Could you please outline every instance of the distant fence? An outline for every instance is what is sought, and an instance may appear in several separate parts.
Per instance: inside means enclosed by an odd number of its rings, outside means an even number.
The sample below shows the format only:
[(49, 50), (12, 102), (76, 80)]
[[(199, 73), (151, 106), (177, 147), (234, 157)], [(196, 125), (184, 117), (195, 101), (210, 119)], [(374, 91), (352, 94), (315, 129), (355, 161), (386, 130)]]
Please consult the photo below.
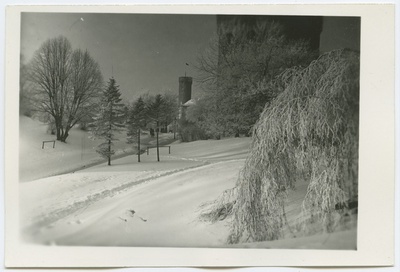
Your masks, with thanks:
[(53, 145), (53, 148), (55, 148), (55, 142), (57, 141), (53, 140), (48, 140), (50, 141), (43, 141), (42, 144), (42, 149), (44, 149), (45, 143), (51, 143), (52, 141)]
[[(169, 154), (171, 154), (171, 146), (159, 146), (159, 148), (166, 147), (168, 147), (169, 151)], [(149, 155), (149, 149), (152, 148), (157, 148), (155, 147), (147, 147), (147, 155)]]

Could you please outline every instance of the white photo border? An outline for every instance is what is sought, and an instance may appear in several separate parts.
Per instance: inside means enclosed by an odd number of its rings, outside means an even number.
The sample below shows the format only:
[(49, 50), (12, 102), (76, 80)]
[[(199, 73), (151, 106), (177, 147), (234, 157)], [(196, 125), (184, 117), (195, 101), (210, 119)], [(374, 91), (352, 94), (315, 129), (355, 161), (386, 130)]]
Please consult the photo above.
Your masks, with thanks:
[[(395, 168), (394, 160), (395, 148), (394, 142), (395, 132), (395, 91), (394, 84), (395, 80), (394, 5), (343, 5), (291, 5), (211, 5), (91, 6), (9, 6), (6, 11), (5, 110), (5, 178), (5, 266), (10, 267), (125, 267), (129, 266), (220, 267), (268, 266), (390, 266), (394, 264), (394, 218)], [(18, 154), (17, 150), (19, 134), (18, 113), (19, 101), (18, 90), (19, 82), (20, 18), (21, 12), (78, 12), (127, 13), (238, 14), (295, 15), (348, 16), (361, 16), (360, 130), (359, 163), (359, 208), (357, 251), (333, 250), (239, 249), (195, 248), (83, 247), (40, 246), (23, 244), (19, 240)]]

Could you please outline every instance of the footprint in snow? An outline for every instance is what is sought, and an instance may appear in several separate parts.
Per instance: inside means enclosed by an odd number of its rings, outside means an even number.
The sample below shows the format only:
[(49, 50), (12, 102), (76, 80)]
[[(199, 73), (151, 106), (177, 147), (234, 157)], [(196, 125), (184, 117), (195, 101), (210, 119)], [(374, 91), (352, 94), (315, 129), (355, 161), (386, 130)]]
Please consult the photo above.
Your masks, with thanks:
[[(136, 212), (135, 210), (131, 209), (132, 210), (127, 210), (127, 214), (132, 217), (134, 217), (134, 216)], [(147, 219), (144, 218), (140, 216), (137, 217), (143, 221), (143, 222), (147, 222)], [(126, 222), (127, 222), (127, 219), (126, 219), (119, 217), (120, 219)]]
[(128, 212), (131, 216), (132, 218), (136, 212), (132, 209), (133, 210), (128, 210)]

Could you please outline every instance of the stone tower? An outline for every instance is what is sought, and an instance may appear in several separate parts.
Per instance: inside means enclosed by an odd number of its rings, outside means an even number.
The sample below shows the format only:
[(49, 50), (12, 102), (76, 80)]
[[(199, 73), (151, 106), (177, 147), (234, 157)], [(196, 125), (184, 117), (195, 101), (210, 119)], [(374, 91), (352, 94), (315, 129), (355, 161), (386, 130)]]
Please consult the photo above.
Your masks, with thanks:
[(188, 77), (184, 76), (186, 77), (179, 77), (179, 119), (185, 119), (185, 113), (186, 107), (185, 103), (186, 103), (190, 100), (191, 100), (192, 77)]

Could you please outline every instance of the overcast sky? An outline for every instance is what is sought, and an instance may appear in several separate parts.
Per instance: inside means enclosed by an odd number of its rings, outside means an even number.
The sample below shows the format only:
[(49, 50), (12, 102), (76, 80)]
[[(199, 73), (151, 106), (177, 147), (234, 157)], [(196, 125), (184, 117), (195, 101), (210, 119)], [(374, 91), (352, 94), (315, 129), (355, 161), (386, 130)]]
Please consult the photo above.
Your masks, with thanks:
[[(23, 13), (21, 21), (21, 52), (25, 62), (29, 62), (37, 49), (48, 39), (62, 35), (68, 38), (74, 48), (87, 49), (100, 66), (106, 82), (113, 75), (120, 87), (123, 97), (127, 101), (131, 101), (147, 91), (153, 94), (163, 93), (167, 90), (178, 93), (178, 77), (186, 75), (196, 77), (196, 72), (193, 66), (197, 57), (205, 48), (216, 33), (216, 15), (146, 14), (54, 13)], [(320, 48), (322, 52), (344, 47), (359, 49), (360, 43), (360, 22), (358, 18), (335, 17), (325, 17), (323, 30), (321, 34)], [(199, 91), (199, 87), (193, 84), (192, 94), (195, 98)]]
[[(186, 70), (188, 76), (194, 76), (194, 70), (192, 66), (188, 66), (184, 63), (193, 64), (197, 56), (206, 46), (216, 31), (216, 16), (210, 15), (161, 15), (139, 14), (88, 14), (76, 13), (72, 14), (64, 13), (23, 13), (21, 21), (21, 52), (26, 63), (30, 60), (37, 49), (48, 39), (62, 35), (68, 38), (74, 48), (87, 49), (100, 66), (105, 80), (112, 76), (112, 71), (125, 100), (130, 100), (149, 90), (152, 93), (163, 93), (166, 89), (178, 93), (178, 78), (184, 75)], [(196, 94), (196, 86), (193, 86), (193, 93)]]

